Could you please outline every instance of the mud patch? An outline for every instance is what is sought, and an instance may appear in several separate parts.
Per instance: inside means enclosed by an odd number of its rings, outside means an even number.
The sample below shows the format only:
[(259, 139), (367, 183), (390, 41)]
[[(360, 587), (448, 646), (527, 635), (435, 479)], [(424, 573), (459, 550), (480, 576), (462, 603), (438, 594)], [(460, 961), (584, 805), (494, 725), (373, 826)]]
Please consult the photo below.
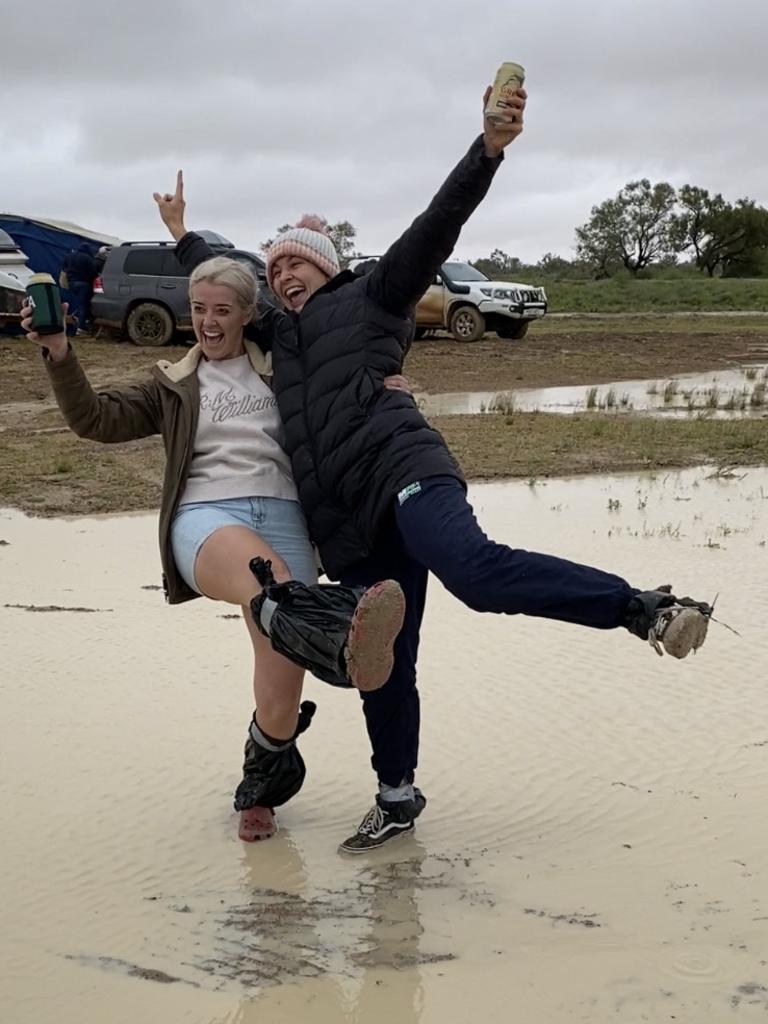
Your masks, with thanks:
[(586, 914), (578, 912), (574, 913), (554, 913), (543, 910), (532, 908), (525, 908), (523, 913), (527, 915), (539, 918), (546, 918), (554, 924), (565, 924), (578, 926), (586, 928), (599, 928), (603, 925), (596, 920), (597, 914)]
[(9, 609), (14, 609), (32, 612), (50, 613), (57, 612), (92, 613), (96, 614), (103, 613), (112, 613), (115, 609), (106, 609), (77, 606), (68, 606), (48, 605), (44, 606), (31, 604), (30, 605), (5, 603), (3, 607)]
[(752, 1006), (759, 1006), (768, 1011), (768, 988), (760, 983), (750, 982), (739, 985), (736, 989), (730, 1000), (731, 1006), (735, 1009), (739, 1007), (742, 1002)]
[(118, 972), (130, 977), (162, 984), (171, 984), (180, 983), (199, 988), (197, 983), (183, 978), (172, 976), (160, 970), (145, 967), (117, 958), (105, 956), (96, 956), (65, 954), (64, 958), (78, 963), (83, 966)]

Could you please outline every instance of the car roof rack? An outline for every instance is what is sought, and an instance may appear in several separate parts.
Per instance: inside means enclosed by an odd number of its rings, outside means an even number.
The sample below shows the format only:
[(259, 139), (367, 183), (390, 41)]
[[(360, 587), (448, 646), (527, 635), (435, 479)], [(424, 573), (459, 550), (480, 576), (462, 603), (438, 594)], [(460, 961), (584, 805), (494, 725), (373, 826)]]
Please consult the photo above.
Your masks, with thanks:
[(120, 243), (120, 247), (126, 247), (146, 245), (165, 247), (175, 247), (176, 241), (139, 240), (135, 241), (126, 241)]

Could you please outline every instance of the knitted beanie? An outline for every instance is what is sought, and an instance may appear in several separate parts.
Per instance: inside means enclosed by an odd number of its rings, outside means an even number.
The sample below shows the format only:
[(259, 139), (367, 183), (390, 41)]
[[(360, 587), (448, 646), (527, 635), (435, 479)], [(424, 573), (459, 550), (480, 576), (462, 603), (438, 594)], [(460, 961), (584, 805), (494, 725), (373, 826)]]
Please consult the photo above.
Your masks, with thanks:
[(331, 279), (341, 271), (338, 255), (331, 239), (327, 233), (327, 224), (319, 216), (305, 214), (295, 227), (284, 232), (277, 237), (266, 253), (266, 270), (268, 283), (272, 284), (272, 269), (277, 258), (288, 255), (296, 255), (314, 264)]

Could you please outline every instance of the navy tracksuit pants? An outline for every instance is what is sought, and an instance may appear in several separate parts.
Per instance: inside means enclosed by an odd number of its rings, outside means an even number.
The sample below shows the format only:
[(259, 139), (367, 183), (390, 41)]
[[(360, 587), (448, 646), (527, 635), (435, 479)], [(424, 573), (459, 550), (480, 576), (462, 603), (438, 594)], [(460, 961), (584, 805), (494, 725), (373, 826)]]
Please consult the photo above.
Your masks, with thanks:
[(372, 555), (346, 570), (340, 579), (344, 585), (370, 585), (387, 577), (399, 581), (406, 598), (405, 623), (395, 645), (395, 662), (392, 674), (382, 689), (361, 695), (373, 754), (371, 763), (380, 781), (393, 787), (412, 780), (417, 765), (419, 730), (419, 699), (416, 683), (416, 664), (428, 573), (432, 572), (454, 596), (476, 611), (539, 616), (601, 629), (621, 626), (628, 603), (639, 592), (618, 576), (552, 556), (512, 548), (489, 539), (478, 524), (460, 481), (451, 477), (434, 477), (415, 483), (401, 491), (395, 503), (393, 521), (381, 532)]

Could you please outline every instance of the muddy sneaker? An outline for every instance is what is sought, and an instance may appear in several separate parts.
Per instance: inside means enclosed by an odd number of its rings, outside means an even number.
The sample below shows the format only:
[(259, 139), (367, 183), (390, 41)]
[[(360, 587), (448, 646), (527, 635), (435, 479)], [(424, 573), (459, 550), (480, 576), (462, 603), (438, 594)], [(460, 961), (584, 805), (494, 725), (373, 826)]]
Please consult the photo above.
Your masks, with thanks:
[(339, 850), (352, 854), (364, 853), (377, 848), (392, 840), (414, 832), (416, 819), (426, 806), (426, 799), (417, 787), (414, 800), (396, 801), (384, 801), (377, 795), (375, 804), (363, 819), (355, 833), (339, 845)]
[(267, 839), (275, 835), (278, 830), (278, 824), (272, 808), (259, 806), (255, 806), (240, 812), (238, 835), (241, 840), (247, 842), (254, 842)]
[(401, 587), (396, 581), (386, 580), (367, 588), (360, 597), (353, 615), (343, 654), (348, 677), (360, 691), (367, 692), (380, 688), (389, 678), (392, 672), (394, 661), (393, 645), (402, 628), (405, 610), (405, 600)]
[(713, 609), (711, 605), (688, 598), (679, 599), (670, 593), (672, 587), (664, 586), (654, 591), (638, 593), (631, 601), (625, 614), (624, 626), (641, 639), (646, 639), (660, 656), (665, 652), (671, 656), (680, 659), (697, 650), (704, 644)]
[(696, 652), (705, 642), (712, 609), (705, 604), (706, 612), (697, 602), (684, 603), (687, 599), (683, 601), (658, 609), (649, 628), (648, 641), (660, 657), (664, 651), (671, 656), (680, 659), (685, 658), (691, 651)]
[(306, 585), (295, 580), (280, 584), (275, 581), (270, 562), (256, 557), (249, 565), (263, 589), (262, 593), (251, 601), (251, 612), (258, 629), (270, 639), (273, 649), (332, 685), (356, 688), (364, 692), (380, 688), (388, 680), (394, 662), (393, 645), (402, 627), (405, 610), (405, 598), (397, 581), (387, 580), (366, 588), (324, 584)]

